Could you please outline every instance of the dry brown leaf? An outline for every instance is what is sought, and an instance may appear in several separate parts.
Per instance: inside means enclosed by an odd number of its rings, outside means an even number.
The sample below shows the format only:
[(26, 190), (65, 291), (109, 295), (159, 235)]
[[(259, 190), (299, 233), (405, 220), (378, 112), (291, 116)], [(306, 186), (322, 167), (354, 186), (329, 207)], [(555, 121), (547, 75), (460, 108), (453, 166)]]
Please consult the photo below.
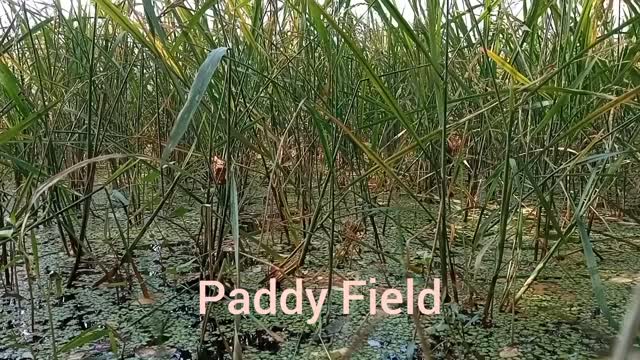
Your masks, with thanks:
[(550, 294), (557, 293), (560, 288), (560, 287), (557, 283), (549, 282), (537, 282), (533, 284), (532, 284), (530, 288), (530, 290), (533, 294), (538, 295), (546, 295)]
[(218, 157), (214, 155), (211, 164), (211, 170), (213, 174), (215, 183), (219, 185), (225, 184), (226, 180), (226, 166), (225, 161)]
[(137, 300), (140, 305), (150, 305), (155, 303), (153, 296), (147, 297), (146, 297), (142, 295)]
[(175, 348), (169, 348), (160, 344), (159, 346), (144, 346), (137, 348), (134, 352), (137, 358), (143, 359), (166, 358), (170, 357), (176, 350)]
[[(335, 350), (329, 352), (329, 358), (333, 360), (343, 359), (345, 354), (349, 351), (347, 347)], [(313, 358), (322, 358), (327, 359), (327, 353), (324, 351), (318, 351), (320, 352), (315, 352), (311, 354)]]
[(507, 359), (516, 358), (522, 356), (522, 355), (518, 348), (517, 347), (513, 347), (507, 346), (500, 351), (499, 356), (500, 358)]
[(623, 284), (631, 283), (635, 280), (633, 279), (628, 277), (622, 276), (617, 276), (609, 279), (609, 281), (614, 283)]

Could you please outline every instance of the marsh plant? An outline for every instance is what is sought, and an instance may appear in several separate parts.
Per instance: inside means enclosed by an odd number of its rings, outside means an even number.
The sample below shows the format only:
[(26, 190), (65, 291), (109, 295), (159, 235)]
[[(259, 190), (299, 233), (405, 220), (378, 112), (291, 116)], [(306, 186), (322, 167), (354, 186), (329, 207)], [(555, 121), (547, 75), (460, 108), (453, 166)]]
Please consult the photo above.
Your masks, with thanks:
[[(426, 285), (439, 278), (445, 313), (438, 321), (409, 315), (411, 358), (474, 356), (483, 347), (465, 338), (469, 328), (500, 326), (512, 329), (503, 341), (515, 347), (490, 350), (490, 357), (517, 357), (513, 323), (528, 309), (522, 304), (554, 268), (561, 277), (583, 272), (588, 286), (579, 290), (588, 300), (582, 311), (604, 320), (613, 333), (620, 328), (621, 311), (613, 311), (600, 264), (638, 255), (640, 240), (619, 226), (638, 224), (640, 100), (640, 6), (632, 0), (439, 0), (407, 1), (402, 7), (391, 0), (353, 1), (277, 0), (228, 1), (208, 0), (170, 1), (151, 0), (29, 1), (0, 1), (0, 270), (4, 295), (26, 309), (30, 331), (40, 337), (25, 342), (53, 357), (105, 340), (111, 352), (131, 355), (135, 329), (176, 298), (162, 295), (164, 287), (192, 291), (193, 315), (198, 315), (194, 280), (216, 280), (228, 288), (261, 288), (274, 277), (280, 290), (292, 286), (291, 278), (312, 277), (332, 296), (355, 272), (375, 267), (380, 287), (390, 287), (412, 277)], [(68, 334), (55, 326), (56, 310), (67, 294), (92, 298), (100, 289), (119, 302), (138, 301), (147, 312), (120, 325), (105, 321)], [(265, 330), (270, 338), (284, 341), (283, 336), (253, 316), (233, 316), (225, 328), (220, 310), (210, 306), (197, 321), (198, 351), (222, 336), (217, 352), (237, 358), (258, 356), (243, 345), (246, 326)], [(360, 325), (352, 318), (350, 343), (319, 355), (350, 358), (365, 346), (378, 318), (363, 318)], [(330, 300), (312, 331), (324, 348), (323, 333), (342, 314)], [(617, 360), (633, 345), (637, 316), (629, 319)], [(50, 321), (36, 332), (36, 320), (41, 312)], [(305, 340), (300, 335), (294, 354), (305, 353)], [(577, 258), (576, 267), (567, 272), (563, 260)], [(164, 320), (160, 332), (164, 344), (170, 321)], [(448, 328), (450, 340), (437, 335)], [(44, 242), (43, 230), (54, 240)], [(181, 236), (167, 239), (171, 230)]]

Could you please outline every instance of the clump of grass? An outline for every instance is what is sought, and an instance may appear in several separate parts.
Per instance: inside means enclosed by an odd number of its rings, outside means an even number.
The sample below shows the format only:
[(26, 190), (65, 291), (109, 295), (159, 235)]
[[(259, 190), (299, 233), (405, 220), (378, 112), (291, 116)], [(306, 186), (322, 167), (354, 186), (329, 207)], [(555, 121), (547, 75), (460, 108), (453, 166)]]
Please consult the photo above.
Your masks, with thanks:
[[(372, 2), (363, 14), (353, 13), (350, 2), (282, 1), (166, 3), (144, 0), (141, 7), (112, 0), (72, 3), (64, 9), (59, 2), (22, 4), (9, 0), (3, 3), (0, 36), (0, 166), (2, 186), (0, 228), (11, 228), (0, 240), (0, 269), (5, 290), (17, 292), (19, 267), (25, 268), (39, 287), (45, 280), (30, 266), (37, 260), (36, 243), (24, 240), (40, 224), (52, 225), (60, 240), (60, 250), (75, 259), (65, 284), (71, 288), (79, 281), (78, 267), (89, 261), (103, 274), (94, 285), (117, 282), (129, 269), (145, 298), (152, 298), (136, 260), (136, 247), (155, 222), (167, 220), (168, 210), (183, 196), (203, 210), (198, 231), (191, 238), (200, 278), (223, 278), (239, 287), (248, 262), (264, 263), (282, 280), (309, 264), (309, 258), (321, 258), (332, 282), (335, 265), (364, 251), (375, 252), (387, 278), (391, 263), (409, 269), (409, 251), (416, 245), (431, 252), (424, 276), (441, 278), (445, 301), (461, 302), (460, 287), (475, 296), (476, 281), (489, 280), (482, 320), (489, 325), (496, 310), (513, 310), (533, 283), (573, 237), (578, 236), (597, 305), (612, 327), (618, 326), (609, 311), (591, 233), (595, 222), (610, 222), (604, 208), (631, 218), (636, 185), (640, 80), (638, 65), (639, 6), (630, 1), (554, 1), (484, 2), (428, 0), (409, 4), (414, 16), (410, 23), (391, 0)], [(94, 195), (106, 189), (118, 195), (119, 202), (108, 201), (115, 219), (117, 206), (125, 209), (126, 222), (118, 226), (118, 242), (110, 247), (115, 260), (94, 254), (97, 239), (87, 235)], [(520, 268), (527, 249), (522, 238), (528, 224), (523, 212), (533, 207), (535, 236), (544, 238), (545, 252), (539, 255), (537, 238), (532, 271)], [(242, 231), (242, 218), (252, 208), (265, 219), (274, 213), (279, 225), (274, 236)], [(412, 205), (423, 225), (408, 230), (398, 213)], [(389, 223), (402, 239), (401, 256), (384, 241)], [(462, 244), (451, 232), (457, 224), (469, 221), (471, 230)], [(340, 219), (357, 219), (358, 229), (345, 230), (339, 247)], [(84, 337), (115, 336), (111, 330), (94, 330)], [(234, 358), (241, 358), (236, 317)], [(432, 239), (420, 235), (424, 227), (434, 230)], [(500, 297), (499, 278), (509, 278)], [(494, 267), (490, 274), (480, 270), (485, 263)]]

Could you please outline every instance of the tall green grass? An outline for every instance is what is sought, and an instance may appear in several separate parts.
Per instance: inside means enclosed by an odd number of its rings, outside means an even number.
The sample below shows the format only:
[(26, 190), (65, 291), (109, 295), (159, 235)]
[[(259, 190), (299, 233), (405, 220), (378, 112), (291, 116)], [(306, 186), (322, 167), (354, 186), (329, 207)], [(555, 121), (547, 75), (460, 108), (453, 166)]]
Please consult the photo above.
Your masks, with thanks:
[[(126, 262), (136, 269), (134, 247), (178, 192), (211, 209), (203, 219), (201, 238), (206, 239), (196, 256), (203, 277), (216, 278), (223, 267), (222, 241), (230, 232), (234, 240), (236, 283), (241, 284), (240, 248), (274, 267), (281, 276), (293, 274), (315, 250), (312, 244), (330, 228), (327, 268), (333, 273), (337, 221), (347, 218), (362, 220), (375, 235), (369, 247), (384, 261), (409, 262), (398, 258), (379, 241), (389, 220), (403, 230), (393, 212), (409, 204), (418, 208), (427, 228), (437, 229), (435, 239), (423, 241), (440, 265), (427, 275), (440, 277), (448, 300), (458, 301), (453, 252), (464, 253), (465, 272), (476, 272), (481, 261), (492, 263), (483, 321), (492, 321), (498, 280), (508, 266), (512, 280), (522, 271), (517, 258), (504, 255), (522, 253), (523, 208), (535, 208), (536, 235), (554, 242), (534, 251), (538, 264), (520, 288), (512, 281), (504, 288), (502, 310), (515, 305), (572, 234), (579, 234), (598, 306), (608, 316), (606, 297), (588, 231), (602, 199), (624, 212), (638, 161), (638, 117), (640, 8), (634, 1), (563, 0), (551, 1), (525, 0), (512, 7), (505, 1), (444, 1), (409, 2), (416, 15), (410, 24), (391, 0), (371, 1), (364, 15), (355, 15), (350, 1), (320, 2), (309, 0), (232, 2), (211, 0), (188, 3), (145, 0), (135, 9), (126, 1), (72, 2), (69, 10), (57, 3), (25, 5), (9, 0), (1, 4), (6, 15), (0, 35), (0, 167), (8, 198), (0, 207), (17, 231), (0, 243), (7, 286), (15, 281), (17, 249), (28, 260), (25, 238), (38, 223), (49, 223), (59, 231), (62, 251), (76, 258), (75, 267), (93, 257), (87, 231), (92, 196), (103, 189), (127, 189), (131, 226), (141, 227), (135, 239), (120, 238), (126, 251), (117, 264), (97, 261), (106, 281)], [(249, 186), (268, 183), (261, 208), (279, 219), (291, 255), (280, 256), (264, 237), (239, 230), (239, 217), (251, 197)], [(451, 229), (473, 212), (472, 243), (452, 243)], [(218, 181), (210, 164), (214, 155), (225, 162), (226, 181)], [(379, 189), (368, 185), (383, 181), (388, 200), (382, 207)], [(454, 135), (462, 139), (458, 151), (450, 148)], [(439, 201), (438, 214), (428, 203), (430, 198)], [(453, 207), (449, 195), (468, 207)], [(73, 270), (67, 284), (72, 287), (78, 276)], [(613, 201), (609, 193), (626, 199)], [(96, 182), (97, 173), (108, 172)]]

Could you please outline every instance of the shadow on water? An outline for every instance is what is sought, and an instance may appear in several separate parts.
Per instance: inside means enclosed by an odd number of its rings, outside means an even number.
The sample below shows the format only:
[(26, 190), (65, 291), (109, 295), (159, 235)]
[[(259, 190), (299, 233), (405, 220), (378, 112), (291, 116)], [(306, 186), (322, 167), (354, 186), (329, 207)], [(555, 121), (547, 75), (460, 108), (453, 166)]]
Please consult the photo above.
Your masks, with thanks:
[[(243, 349), (252, 348), (261, 352), (267, 352), (274, 354), (280, 350), (281, 345), (277, 340), (270, 336), (266, 330), (258, 329), (251, 332), (246, 332), (239, 335), (239, 341)], [(208, 341), (205, 347), (198, 355), (198, 359), (204, 359), (221, 360), (229, 358), (232, 354), (233, 339), (225, 339), (229, 347), (228, 351), (225, 343), (225, 340), (220, 337), (216, 337), (215, 339)]]

